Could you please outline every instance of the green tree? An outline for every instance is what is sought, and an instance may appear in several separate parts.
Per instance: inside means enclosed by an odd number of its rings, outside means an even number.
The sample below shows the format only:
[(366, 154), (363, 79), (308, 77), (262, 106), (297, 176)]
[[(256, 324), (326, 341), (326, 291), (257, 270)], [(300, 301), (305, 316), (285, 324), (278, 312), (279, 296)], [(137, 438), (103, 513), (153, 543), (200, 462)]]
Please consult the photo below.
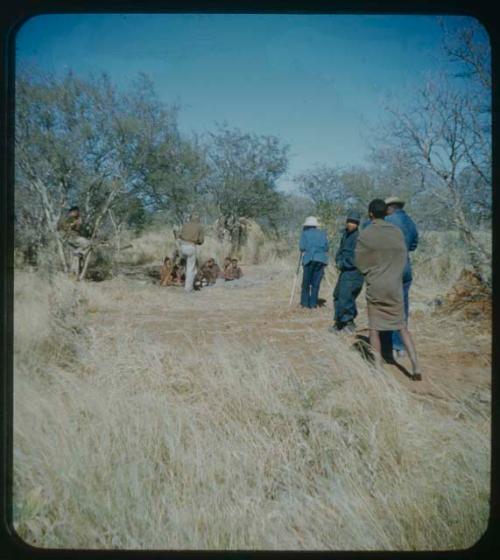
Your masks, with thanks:
[(210, 134), (206, 147), (207, 159), (210, 170), (206, 191), (209, 202), (216, 209), (220, 226), (228, 229), (232, 239), (239, 236), (236, 231), (241, 218), (251, 218), (275, 224), (282, 198), (276, 187), (276, 181), (286, 170), (288, 163), (288, 146), (283, 144), (277, 137), (244, 133), (237, 129), (230, 129), (225, 125), (218, 127), (217, 131)]

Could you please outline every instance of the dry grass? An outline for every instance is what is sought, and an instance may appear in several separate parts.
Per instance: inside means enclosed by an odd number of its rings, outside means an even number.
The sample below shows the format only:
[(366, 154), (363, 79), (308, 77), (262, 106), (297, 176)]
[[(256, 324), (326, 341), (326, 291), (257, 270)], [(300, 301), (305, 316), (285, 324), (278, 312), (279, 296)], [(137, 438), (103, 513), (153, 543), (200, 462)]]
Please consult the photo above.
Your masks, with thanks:
[[(238, 254), (233, 254), (230, 243), (226, 241), (222, 242), (218, 240), (213, 226), (205, 226), (205, 242), (199, 249), (198, 255), (201, 262), (213, 256), (221, 265), (226, 256), (236, 256), (245, 264), (256, 264), (273, 261), (281, 254), (287, 250), (287, 246), (279, 247), (276, 242), (265, 237), (261, 229), (255, 222), (251, 222), (251, 228), (248, 235), (248, 241)], [(176, 247), (174, 235), (170, 228), (165, 228), (161, 230), (155, 229), (148, 231), (138, 238), (132, 237), (129, 231), (125, 233), (121, 242), (123, 247), (130, 246), (119, 253), (118, 262), (126, 264), (138, 265), (142, 264), (161, 263), (164, 256), (172, 254)]]
[(29, 273), (16, 275), (15, 326), (15, 526), (23, 539), (37, 546), (148, 549), (215, 549), (404, 550), (453, 549), (471, 546), (486, 528), (488, 518), (490, 438), (489, 408), (459, 394), (437, 407), (432, 399), (410, 392), (389, 373), (374, 371), (343, 339), (326, 333), (330, 309), (316, 314), (287, 309), (293, 263), (276, 260), (272, 266), (249, 268), (243, 282), (219, 285), (188, 296), (181, 290), (117, 279), (99, 284), (73, 284), (61, 275), (40, 286)]

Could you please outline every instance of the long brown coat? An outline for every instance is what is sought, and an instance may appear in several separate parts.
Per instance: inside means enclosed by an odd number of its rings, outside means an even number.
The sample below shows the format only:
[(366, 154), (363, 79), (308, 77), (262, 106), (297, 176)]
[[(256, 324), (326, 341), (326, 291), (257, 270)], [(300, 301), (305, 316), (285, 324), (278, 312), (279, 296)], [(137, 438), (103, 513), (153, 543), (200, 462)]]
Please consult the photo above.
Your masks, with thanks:
[(369, 327), (375, 330), (399, 330), (405, 326), (402, 274), (407, 260), (407, 250), (403, 234), (399, 228), (381, 219), (375, 219), (372, 223), (360, 232), (355, 251), (355, 258), (356, 266), (365, 277)]

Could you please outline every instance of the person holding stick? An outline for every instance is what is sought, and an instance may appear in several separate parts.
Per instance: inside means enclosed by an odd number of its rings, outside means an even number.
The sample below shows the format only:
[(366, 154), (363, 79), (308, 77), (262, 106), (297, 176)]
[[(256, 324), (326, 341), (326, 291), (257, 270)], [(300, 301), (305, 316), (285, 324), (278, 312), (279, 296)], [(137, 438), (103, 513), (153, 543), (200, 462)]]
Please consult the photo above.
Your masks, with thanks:
[(325, 231), (319, 228), (319, 224), (317, 218), (313, 216), (309, 216), (305, 220), (299, 243), (299, 248), (302, 255), (301, 259), (303, 268), (303, 272), (301, 298), (301, 307), (310, 309), (318, 307), (318, 297), (320, 286), (324, 273), (324, 269), (328, 262), (328, 254), (329, 246), (327, 236)]

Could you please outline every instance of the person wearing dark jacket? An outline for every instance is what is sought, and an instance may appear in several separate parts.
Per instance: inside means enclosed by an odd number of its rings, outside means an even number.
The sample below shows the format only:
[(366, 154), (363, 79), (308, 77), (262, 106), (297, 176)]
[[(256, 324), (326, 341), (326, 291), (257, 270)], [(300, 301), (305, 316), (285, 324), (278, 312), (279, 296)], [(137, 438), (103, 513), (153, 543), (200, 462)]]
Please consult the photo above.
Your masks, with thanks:
[(349, 212), (346, 221), (346, 226), (335, 259), (337, 269), (340, 273), (333, 293), (334, 307), (334, 325), (329, 330), (336, 332), (343, 330), (347, 332), (353, 333), (356, 327), (354, 321), (357, 315), (356, 299), (361, 291), (363, 285), (364, 277), (357, 269), (354, 262), (356, 244), (359, 233), (358, 229), (361, 217), (359, 212), (353, 210)]
[(318, 228), (319, 224), (317, 218), (313, 216), (309, 216), (305, 220), (299, 243), (299, 248), (302, 254), (303, 276), (301, 298), (301, 306), (307, 308), (314, 308), (318, 307), (318, 297), (320, 285), (324, 273), (324, 269), (328, 262), (328, 240), (325, 231)]
[[(417, 229), (414, 222), (403, 209), (405, 202), (398, 197), (392, 196), (385, 200), (387, 206), (387, 214), (384, 220), (396, 226), (402, 231), (408, 252), (414, 251), (417, 247), (419, 238)], [(404, 307), (405, 320), (408, 324), (409, 310), (409, 292), (412, 281), (412, 270), (409, 256), (408, 256), (403, 275), (403, 285)], [(392, 335), (392, 341), (393, 349), (399, 357), (404, 355), (404, 346), (399, 332), (394, 331)]]

